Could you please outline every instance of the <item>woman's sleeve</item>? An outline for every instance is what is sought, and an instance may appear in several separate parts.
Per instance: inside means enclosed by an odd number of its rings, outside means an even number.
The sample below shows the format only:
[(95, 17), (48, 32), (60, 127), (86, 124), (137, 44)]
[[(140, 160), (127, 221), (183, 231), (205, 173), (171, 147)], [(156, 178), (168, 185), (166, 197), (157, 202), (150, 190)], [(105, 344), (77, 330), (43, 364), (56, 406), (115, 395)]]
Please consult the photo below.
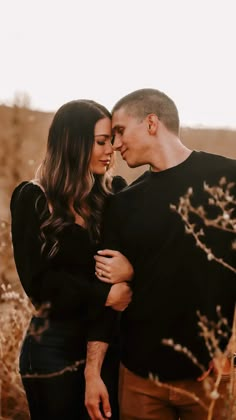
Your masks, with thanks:
[(112, 182), (112, 190), (115, 195), (117, 193), (126, 187), (128, 185), (126, 181), (123, 177), (117, 175), (113, 177)]
[(90, 303), (90, 316), (96, 316), (105, 304), (111, 285), (98, 281), (95, 277), (81, 274), (77, 276), (69, 273), (53, 266), (52, 262), (41, 253), (40, 226), (39, 216), (36, 207), (36, 201), (38, 204), (40, 199), (45, 201), (45, 196), (37, 186), (29, 183), (23, 183), (14, 190), (11, 200), (12, 230), (12, 239), (15, 263), (20, 280), (25, 291), (35, 305), (39, 305), (46, 302), (50, 302), (53, 311), (72, 310), (80, 305)]
[[(116, 311), (109, 307), (104, 307), (97, 318), (91, 321), (88, 326), (88, 332), (87, 336), (89, 341), (112, 342), (113, 337), (119, 323), (120, 317), (120, 312)], [(121, 246), (119, 236), (119, 230), (120, 226), (119, 217), (119, 212), (116, 203), (116, 196), (114, 195), (109, 197), (104, 213), (104, 221), (102, 233), (102, 244), (101, 249), (111, 249), (120, 250)]]

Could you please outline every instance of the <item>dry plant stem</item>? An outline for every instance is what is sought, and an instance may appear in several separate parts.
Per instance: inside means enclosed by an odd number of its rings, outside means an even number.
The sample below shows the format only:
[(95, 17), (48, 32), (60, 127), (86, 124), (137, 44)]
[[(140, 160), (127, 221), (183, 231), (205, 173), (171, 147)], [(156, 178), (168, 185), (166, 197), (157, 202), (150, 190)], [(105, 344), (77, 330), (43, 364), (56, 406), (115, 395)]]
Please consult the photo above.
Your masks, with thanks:
[(2, 416), (2, 409), (1, 404), (2, 406), (1, 402), (2, 404), (2, 381), (0, 378), (0, 420)]
[(207, 413), (208, 411), (208, 406), (195, 394), (185, 390), (185, 389), (180, 388), (172, 386), (173, 385), (166, 384), (159, 381), (158, 378), (151, 374), (149, 374), (149, 376), (150, 380), (154, 381), (154, 382), (157, 386), (165, 388), (181, 394), (193, 400), (199, 404)]
[[(207, 219), (204, 213), (200, 211), (191, 205), (190, 201), (189, 200), (188, 207), (188, 211), (198, 216), (203, 220), (205, 225), (208, 226), (215, 227), (213, 228), (219, 229), (220, 223), (222, 219), (222, 215), (221, 215), (217, 217), (213, 220)], [(222, 226), (220, 227), (223, 231), (230, 232), (235, 232), (235, 228), (234, 230), (233, 227)], [(226, 215), (226, 211), (224, 209), (225, 213)]]
[[(212, 250), (208, 248), (201, 238), (206, 236), (203, 229), (197, 230), (196, 225), (190, 222), (190, 215), (195, 214), (201, 219), (205, 226), (209, 227), (210, 226), (220, 230), (232, 233), (236, 233), (236, 220), (235, 215), (233, 218), (233, 213), (236, 206), (236, 201), (232, 193), (233, 188), (235, 188), (235, 184), (231, 183), (227, 184), (226, 179), (222, 178), (219, 183), (219, 186), (209, 187), (205, 182), (204, 189), (209, 195), (208, 205), (210, 205), (214, 208), (220, 209), (221, 213), (213, 219), (209, 219), (203, 206), (194, 207), (191, 202), (191, 197), (193, 196), (193, 192), (192, 188), (189, 188), (186, 194), (180, 198), (178, 205), (171, 205), (170, 208), (178, 213), (181, 217), (186, 227), (186, 233), (191, 234), (194, 238), (197, 246), (205, 252), (209, 261), (214, 260), (236, 274), (236, 268), (225, 261), (221, 258), (217, 257)], [(236, 245), (234, 244), (231, 246), (235, 247)]]
[[(227, 263), (221, 258), (216, 257), (213, 253), (212, 250), (208, 249), (204, 243), (198, 238), (203, 235), (201, 231), (197, 232), (194, 230), (195, 226), (191, 224), (187, 218), (182, 216), (187, 228), (187, 232), (192, 234), (196, 242), (196, 245), (204, 251), (207, 255), (210, 260), (214, 260), (220, 264), (227, 268), (235, 273), (236, 273), (236, 269), (234, 267)], [(206, 223), (205, 223), (206, 225), (208, 224)]]
[[(214, 412), (215, 402), (216, 404), (216, 399), (212, 399), (210, 405), (208, 409), (208, 415), (207, 420), (212, 420)], [(220, 382), (222, 378), (222, 374), (220, 372), (217, 376), (217, 378), (214, 384), (214, 387), (213, 392), (218, 392), (218, 388), (220, 384)]]
[(200, 364), (196, 357), (194, 356), (190, 350), (185, 347), (181, 346), (180, 344), (176, 344), (173, 340), (174, 339), (162, 339), (162, 343), (167, 346), (172, 347), (175, 351), (180, 352), (186, 355), (192, 362), (195, 366), (196, 365), (204, 374), (205, 370), (204, 366)]
[[(5, 284), (2, 282), (0, 289), (0, 356), (1, 398), (1, 419), (28, 419), (29, 417), (27, 404), (20, 377), (18, 371), (18, 359), (20, 350), (20, 346), (29, 321), (33, 311), (32, 306), (28, 298), (23, 294), (14, 291), (10, 284)], [(5, 253), (2, 258), (9, 258)]]
[(236, 273), (236, 269), (234, 267), (227, 263), (221, 258), (216, 257), (211, 250), (208, 249), (205, 244), (203, 244), (199, 238), (200, 235), (202, 235), (201, 230), (200, 232), (196, 232), (194, 231), (194, 227), (192, 224), (191, 225), (187, 219), (183, 219), (187, 227), (188, 231), (188, 233), (191, 233), (194, 238), (196, 242), (196, 245), (204, 251), (207, 254), (208, 258), (210, 254), (210, 260), (214, 260), (228, 269)]
[(232, 333), (228, 346), (229, 355), (230, 354), (232, 355), (231, 360), (230, 372), (229, 393), (230, 412), (229, 414), (230, 416), (228, 420), (234, 420), (236, 417), (236, 410), (235, 391), (236, 393), (235, 384), (235, 375), (236, 375), (234, 363), (235, 363), (235, 357), (234, 355), (236, 351), (236, 309), (235, 307), (234, 316), (232, 329)]
[(72, 365), (68, 366), (61, 370), (56, 372), (45, 374), (37, 374), (39, 373), (32, 374), (28, 374), (22, 375), (22, 378), (35, 378), (39, 379), (56, 377), (61, 375), (65, 373), (66, 372), (73, 371), (77, 370), (80, 365), (85, 364), (85, 360), (79, 360), (81, 361), (77, 361)]
[[(211, 359), (214, 360), (214, 369), (217, 373), (216, 379), (212, 385), (210, 390), (208, 390), (210, 401), (208, 408), (198, 397), (193, 394), (189, 395), (188, 391), (176, 388), (181, 394), (188, 395), (200, 404), (204, 406), (207, 412), (207, 420), (212, 420), (214, 412), (216, 401), (219, 396), (218, 389), (223, 375), (226, 374), (230, 376), (230, 387), (227, 400), (229, 404), (227, 416), (228, 414), (227, 420), (235, 420), (235, 417), (233, 413), (234, 405), (233, 407), (234, 397), (234, 365), (232, 356), (235, 352), (236, 316), (236, 310), (235, 312), (232, 332), (229, 327), (227, 319), (222, 316), (220, 305), (216, 309), (218, 317), (218, 322), (209, 322), (206, 316), (202, 315), (199, 310), (197, 313), (199, 320), (198, 324), (201, 329), (201, 336), (203, 337)], [(171, 347), (176, 351), (178, 351), (184, 354), (197, 366), (204, 372), (207, 373), (204, 368), (187, 348), (175, 343), (172, 339), (163, 339), (162, 343)], [(224, 352), (220, 349), (220, 338), (228, 338), (231, 334), (231, 338), (227, 348)], [(225, 372), (225, 363), (228, 359), (228, 357), (231, 357), (231, 367), (230, 372)], [(156, 381), (160, 386), (164, 386), (176, 390), (169, 385), (160, 383), (157, 378)]]
[[(227, 320), (222, 316), (221, 311), (219, 305), (216, 309), (217, 314), (219, 318), (218, 322), (210, 323), (207, 318), (200, 313), (200, 311), (196, 311), (199, 318), (198, 324), (201, 330), (200, 335), (204, 338), (205, 344), (210, 356), (212, 359), (217, 358), (217, 361), (221, 362), (224, 358), (224, 353), (220, 349), (220, 339), (223, 337), (228, 339), (231, 334), (231, 330), (229, 329)], [(220, 370), (222, 362), (218, 367)], [(226, 331), (223, 330), (226, 329)]]
[[(204, 187), (205, 192), (209, 195), (208, 205), (217, 210), (217, 216), (213, 218), (209, 218), (204, 206), (194, 207), (191, 202), (191, 198), (194, 192), (191, 187), (184, 196), (180, 198), (178, 205), (170, 205), (171, 209), (178, 213), (184, 222), (187, 234), (191, 234), (195, 240), (197, 247), (204, 251), (209, 261), (214, 260), (231, 271), (236, 274), (236, 268), (225, 261), (221, 258), (217, 257), (202, 239), (206, 236), (203, 228), (199, 228), (193, 223), (191, 223), (191, 215), (196, 215), (206, 227), (212, 227), (219, 230), (235, 234), (236, 232), (236, 223), (235, 210), (236, 206), (235, 193), (235, 183), (227, 183), (226, 178), (222, 177), (218, 186), (209, 187), (205, 182)], [(221, 315), (219, 306), (217, 309), (219, 319), (217, 323), (209, 322), (206, 317), (198, 313), (200, 320), (198, 324), (202, 330), (201, 335), (204, 338), (206, 346), (213, 361), (212, 366), (217, 373), (217, 375), (210, 393), (211, 401), (209, 407), (204, 406), (207, 412), (207, 420), (213, 420), (216, 401), (219, 396), (218, 388), (224, 374), (229, 375), (229, 392), (225, 397), (228, 404), (227, 411), (227, 420), (235, 420), (236, 418), (234, 387), (235, 383), (235, 376), (234, 359), (236, 351), (236, 311), (235, 311), (232, 331), (229, 332), (228, 323)], [(231, 335), (227, 348), (224, 352), (220, 349), (220, 342), (221, 338), (227, 338)], [(176, 350), (181, 351), (181, 345), (173, 345), (173, 340), (168, 339), (165, 344), (172, 345)], [(230, 372), (225, 368), (228, 357), (231, 357)], [(231, 244), (233, 250), (236, 250), (236, 239)], [(191, 352), (183, 351), (188, 357)]]

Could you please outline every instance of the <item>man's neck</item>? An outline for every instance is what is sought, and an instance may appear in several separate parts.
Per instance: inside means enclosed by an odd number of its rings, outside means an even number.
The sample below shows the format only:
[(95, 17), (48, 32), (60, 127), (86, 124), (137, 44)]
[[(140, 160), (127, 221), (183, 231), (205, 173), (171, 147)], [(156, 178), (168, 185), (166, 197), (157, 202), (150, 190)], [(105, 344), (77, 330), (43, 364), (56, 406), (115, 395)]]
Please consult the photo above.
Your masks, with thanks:
[(189, 157), (193, 150), (188, 149), (177, 137), (174, 141), (170, 142), (166, 141), (162, 147), (160, 147), (153, 153), (152, 162), (150, 162), (152, 172), (153, 171), (162, 171), (178, 165), (185, 161)]

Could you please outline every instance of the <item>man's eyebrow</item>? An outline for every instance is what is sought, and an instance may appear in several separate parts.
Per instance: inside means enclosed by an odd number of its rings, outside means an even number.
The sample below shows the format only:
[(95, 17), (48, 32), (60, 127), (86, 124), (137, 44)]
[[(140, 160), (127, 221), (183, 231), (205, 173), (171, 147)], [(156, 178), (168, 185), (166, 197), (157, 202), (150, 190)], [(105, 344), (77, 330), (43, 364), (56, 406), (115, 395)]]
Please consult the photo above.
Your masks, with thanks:
[(118, 124), (116, 125), (112, 128), (112, 133), (114, 133), (120, 129), (121, 128), (122, 128), (124, 127)]

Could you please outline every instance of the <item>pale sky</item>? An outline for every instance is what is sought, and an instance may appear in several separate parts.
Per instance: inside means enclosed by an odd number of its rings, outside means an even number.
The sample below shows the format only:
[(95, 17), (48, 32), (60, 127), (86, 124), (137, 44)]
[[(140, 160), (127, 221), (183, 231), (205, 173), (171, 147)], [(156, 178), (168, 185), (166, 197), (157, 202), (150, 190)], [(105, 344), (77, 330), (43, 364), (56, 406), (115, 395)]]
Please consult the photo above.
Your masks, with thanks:
[(122, 96), (136, 89), (151, 87), (164, 91), (174, 100), (179, 110), (182, 125), (236, 128), (236, 64), (235, 60), (236, 40), (236, 0), (68, 0), (0, 0), (0, 103), (11, 104), (15, 94), (24, 93), (30, 95), (31, 108), (46, 111), (56, 111), (63, 103), (76, 98), (89, 98), (99, 101), (109, 108)]

